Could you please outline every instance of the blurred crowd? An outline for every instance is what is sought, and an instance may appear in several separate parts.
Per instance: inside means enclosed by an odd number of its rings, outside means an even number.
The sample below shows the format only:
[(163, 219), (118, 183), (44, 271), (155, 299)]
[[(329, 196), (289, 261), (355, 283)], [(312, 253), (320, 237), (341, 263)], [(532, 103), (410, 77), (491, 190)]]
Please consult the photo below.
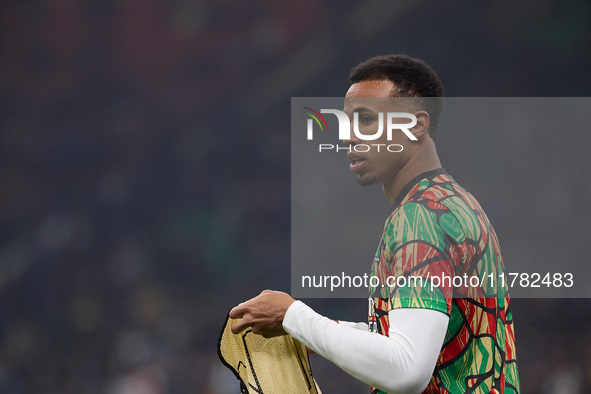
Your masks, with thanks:
[[(365, 57), (384, 52), (425, 53), (452, 95), (589, 95), (590, 35), (588, 24), (589, 6), (584, 2), (504, 2), (494, 9), (481, 5), (443, 7), (422, 1), (411, 7), (367, 5), (368, 20), (357, 2), (321, 2), (148, 0), (6, 0), (0, 4), (0, 393), (57, 393), (156, 394), (167, 393), (236, 394), (236, 381), (217, 359), (216, 340), (228, 308), (268, 287), (289, 291), (290, 215), (289, 104), (290, 96), (338, 96), (347, 88), (347, 70)], [(513, 302), (523, 393), (591, 393), (591, 300), (526, 299)], [(327, 393), (359, 392), (355, 382), (315, 357), (311, 362), (321, 387)], [(320, 312), (351, 320), (365, 316), (363, 299), (353, 306), (342, 300), (312, 300)], [(419, 27), (410, 18), (422, 7), (430, 7)], [(448, 25), (441, 16), (459, 18), (456, 25)], [(549, 86), (548, 78), (560, 78), (560, 82)], [(462, 19), (461, 11), (479, 17)], [(511, 8), (511, 17), (497, 18)], [(467, 34), (477, 26), (479, 34)]]

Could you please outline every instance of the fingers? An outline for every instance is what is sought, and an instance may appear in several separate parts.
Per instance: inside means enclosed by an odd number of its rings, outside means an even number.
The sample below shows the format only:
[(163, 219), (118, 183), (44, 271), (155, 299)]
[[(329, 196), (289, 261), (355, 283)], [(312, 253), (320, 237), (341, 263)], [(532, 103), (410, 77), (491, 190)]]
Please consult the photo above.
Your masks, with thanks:
[(248, 309), (250, 304), (256, 300), (261, 296), (268, 293), (273, 293), (273, 291), (271, 290), (263, 290), (259, 295), (239, 304), (230, 311), (229, 316), (234, 319), (242, 318), (245, 313), (246, 313)]
[(231, 309), (229, 313), (229, 317), (233, 319), (239, 319), (243, 317), (246, 312), (248, 307), (246, 301), (245, 303), (241, 303), (235, 307)]
[(243, 319), (236, 323), (237, 324), (232, 325), (231, 329), (232, 333), (237, 334), (241, 332), (252, 325), (250, 322), (245, 319)]
[(261, 296), (268, 293), (273, 293), (273, 291), (269, 290), (263, 290), (259, 295), (241, 303), (232, 309), (229, 313), (230, 318), (234, 319), (238, 319), (242, 318), (247, 311), (248, 311), (250, 304), (256, 300)]
[(244, 302), (233, 308), (229, 313), (229, 317), (233, 319), (242, 319), (233, 325), (232, 325), (231, 329), (234, 334), (237, 334), (241, 332), (252, 325), (249, 319), (245, 318), (245, 315), (248, 311), (248, 302)]
[[(268, 290), (265, 290), (257, 296), (232, 308), (229, 313), (229, 317), (233, 319), (242, 319), (231, 326), (233, 334), (237, 334), (252, 326), (252, 332), (266, 337), (270, 337), (280, 335), (286, 335), (281, 325), (285, 311), (294, 300), (286, 293)], [(292, 301), (283, 306), (286, 297)]]

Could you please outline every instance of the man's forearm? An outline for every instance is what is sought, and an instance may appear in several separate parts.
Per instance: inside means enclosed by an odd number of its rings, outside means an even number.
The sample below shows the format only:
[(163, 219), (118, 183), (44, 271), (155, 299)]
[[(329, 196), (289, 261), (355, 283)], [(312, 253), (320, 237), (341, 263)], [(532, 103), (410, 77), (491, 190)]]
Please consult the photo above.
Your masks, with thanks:
[(420, 393), (427, 385), (431, 376), (446, 333), (448, 317), (437, 311), (422, 309), (401, 309), (390, 312), (391, 324), (390, 337), (356, 329), (346, 325), (341, 325), (317, 313), (298, 300), (290, 306), (283, 321), (283, 328), (301, 342), (319, 354), (328, 359), (359, 380), (393, 394), (402, 393)]
[(368, 331), (368, 324), (363, 322), (353, 322), (338, 320), (338, 323), (344, 326), (357, 329), (363, 331)]

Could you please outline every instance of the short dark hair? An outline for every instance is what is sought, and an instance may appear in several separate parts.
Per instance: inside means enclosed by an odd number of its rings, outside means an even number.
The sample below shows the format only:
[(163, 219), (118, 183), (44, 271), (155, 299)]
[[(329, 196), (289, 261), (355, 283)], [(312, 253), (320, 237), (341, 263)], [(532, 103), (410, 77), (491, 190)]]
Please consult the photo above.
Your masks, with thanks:
[[(383, 80), (390, 80), (397, 88), (392, 93), (392, 97), (431, 97), (442, 98), (444, 94), (443, 86), (436, 72), (422, 60), (401, 54), (392, 54), (373, 57), (359, 64), (350, 71), (349, 79), (351, 84), (364, 81)], [(430, 124), (428, 132), (432, 139), (436, 141), (436, 133), (443, 106), (442, 99), (422, 100), (422, 105), (430, 116)]]

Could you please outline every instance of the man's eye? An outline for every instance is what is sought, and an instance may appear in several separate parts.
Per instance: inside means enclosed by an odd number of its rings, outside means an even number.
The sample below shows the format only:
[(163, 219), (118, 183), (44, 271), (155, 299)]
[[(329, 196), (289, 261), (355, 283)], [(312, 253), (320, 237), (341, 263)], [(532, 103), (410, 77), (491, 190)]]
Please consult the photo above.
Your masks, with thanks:
[(364, 124), (368, 124), (372, 123), (373, 119), (373, 118), (367, 115), (362, 115), (361, 118), (361, 122)]

